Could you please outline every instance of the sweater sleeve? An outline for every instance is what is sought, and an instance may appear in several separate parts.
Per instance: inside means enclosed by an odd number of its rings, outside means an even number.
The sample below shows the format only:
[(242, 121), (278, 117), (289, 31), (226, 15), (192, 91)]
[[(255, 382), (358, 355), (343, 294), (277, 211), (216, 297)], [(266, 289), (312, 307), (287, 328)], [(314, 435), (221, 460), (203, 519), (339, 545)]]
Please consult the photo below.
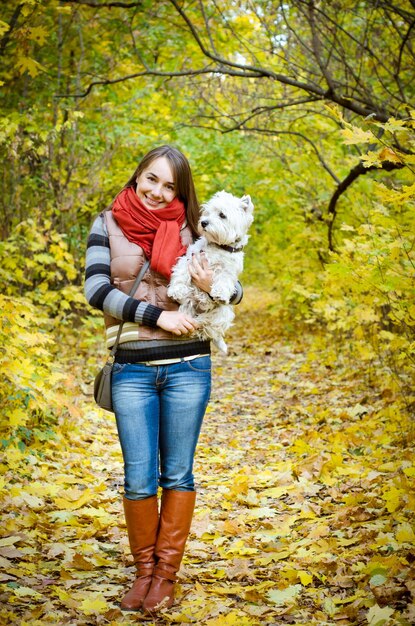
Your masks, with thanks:
[(135, 299), (125, 294), (111, 284), (110, 260), (111, 262), (109, 238), (103, 216), (98, 216), (95, 220), (90, 231), (87, 244), (85, 278), (84, 293), (89, 304), (94, 307), (117, 319), (141, 324), (153, 327), (157, 327), (157, 321), (163, 310), (142, 300)]

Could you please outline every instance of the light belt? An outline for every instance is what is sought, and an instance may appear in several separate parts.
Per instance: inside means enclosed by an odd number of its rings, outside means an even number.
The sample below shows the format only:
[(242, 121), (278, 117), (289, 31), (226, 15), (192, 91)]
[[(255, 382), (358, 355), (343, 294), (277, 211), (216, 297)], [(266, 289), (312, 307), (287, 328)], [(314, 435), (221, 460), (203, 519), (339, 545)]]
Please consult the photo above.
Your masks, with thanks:
[(179, 358), (164, 359), (148, 361), (139, 362), (139, 364), (143, 364), (147, 366), (167, 365), (170, 364), (179, 363), (183, 361), (188, 361), (207, 356), (211, 356), (208, 354), (199, 354), (195, 355), (187, 356)]

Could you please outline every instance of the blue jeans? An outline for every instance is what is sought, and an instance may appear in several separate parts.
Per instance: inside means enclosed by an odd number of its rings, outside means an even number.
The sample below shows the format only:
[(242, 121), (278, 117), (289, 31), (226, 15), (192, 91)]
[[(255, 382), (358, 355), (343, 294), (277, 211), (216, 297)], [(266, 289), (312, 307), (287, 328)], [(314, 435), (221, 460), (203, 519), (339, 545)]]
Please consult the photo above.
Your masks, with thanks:
[(143, 499), (156, 494), (159, 485), (164, 488), (182, 491), (194, 491), (193, 463), (195, 451), (211, 389), (211, 356), (207, 356), (168, 365), (156, 366), (141, 364), (114, 364), (112, 380), (112, 394), (118, 432), (124, 460), (125, 482), (125, 498), (135, 500)]

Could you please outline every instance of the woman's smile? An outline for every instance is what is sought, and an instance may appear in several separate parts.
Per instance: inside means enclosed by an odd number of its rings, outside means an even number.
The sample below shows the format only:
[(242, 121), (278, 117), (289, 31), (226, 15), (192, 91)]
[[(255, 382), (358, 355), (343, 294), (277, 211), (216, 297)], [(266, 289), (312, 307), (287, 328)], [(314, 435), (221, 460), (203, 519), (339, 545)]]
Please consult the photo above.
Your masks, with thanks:
[(176, 195), (174, 177), (169, 161), (164, 157), (160, 157), (152, 161), (148, 168), (142, 171), (140, 175), (137, 179), (136, 193), (145, 206), (150, 209), (161, 209), (166, 207), (174, 199)]

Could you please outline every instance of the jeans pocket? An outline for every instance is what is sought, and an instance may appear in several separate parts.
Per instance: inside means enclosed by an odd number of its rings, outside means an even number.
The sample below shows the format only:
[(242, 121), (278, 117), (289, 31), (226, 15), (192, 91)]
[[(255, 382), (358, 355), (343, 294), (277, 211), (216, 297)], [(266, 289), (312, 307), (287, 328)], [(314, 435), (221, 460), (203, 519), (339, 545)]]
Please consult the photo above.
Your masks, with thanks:
[(191, 371), (205, 373), (211, 371), (211, 356), (205, 356), (203, 357), (199, 357), (185, 362), (188, 367)]
[(115, 362), (113, 365), (113, 369), (112, 371), (113, 375), (119, 373), (121, 373), (127, 364), (125, 363), (119, 363)]

